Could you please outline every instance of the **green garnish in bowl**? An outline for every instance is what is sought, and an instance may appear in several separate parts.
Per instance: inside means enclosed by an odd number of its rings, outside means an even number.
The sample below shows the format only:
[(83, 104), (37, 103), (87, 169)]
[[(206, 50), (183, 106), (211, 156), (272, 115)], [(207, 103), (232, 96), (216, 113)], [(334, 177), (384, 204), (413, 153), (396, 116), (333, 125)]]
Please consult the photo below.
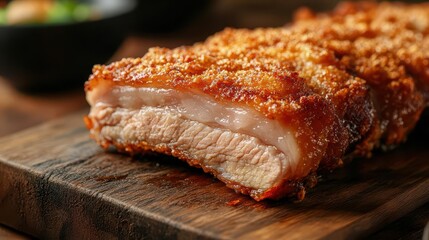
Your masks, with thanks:
[(0, 25), (13, 25), (56, 24), (85, 21), (94, 19), (96, 15), (88, 3), (84, 3), (72, 0), (40, 0), (36, 1), (32, 0), (12, 0), (4, 8), (0, 8)]

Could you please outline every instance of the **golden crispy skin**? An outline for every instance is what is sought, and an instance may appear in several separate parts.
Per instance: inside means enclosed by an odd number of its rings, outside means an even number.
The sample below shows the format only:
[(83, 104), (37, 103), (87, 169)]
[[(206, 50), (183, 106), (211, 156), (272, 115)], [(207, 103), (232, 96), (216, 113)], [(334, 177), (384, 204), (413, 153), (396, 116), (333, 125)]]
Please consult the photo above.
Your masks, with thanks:
[[(382, 145), (388, 147), (402, 142), (418, 120), (422, 111), (429, 102), (429, 41), (427, 37), (429, 30), (429, 4), (412, 5), (360, 3), (356, 4), (343, 4), (330, 14), (317, 15), (308, 10), (300, 12), (294, 24), (283, 28), (250, 30), (242, 29), (226, 29), (202, 42), (192, 46), (173, 49), (153, 48), (142, 58), (121, 60), (106, 66), (97, 65), (85, 87), (89, 92), (101, 82), (116, 85), (143, 87), (173, 88), (183, 91), (192, 91), (210, 95), (220, 102), (233, 102), (251, 107), (269, 118), (279, 120), (296, 131), (298, 144), (302, 147), (304, 164), (298, 171), (302, 174), (296, 179), (285, 179), (284, 187), (278, 186), (264, 196), (257, 196), (258, 201), (265, 198), (278, 198), (302, 190), (302, 184), (295, 184), (321, 168), (331, 169), (341, 164), (342, 159), (348, 152), (352, 156), (369, 156), (374, 147)], [(137, 152), (151, 147), (123, 146), (113, 143), (120, 149), (130, 152)], [(151, 149), (173, 155), (174, 149)], [(244, 187), (236, 189), (244, 193), (249, 192)], [(184, 159), (191, 163), (193, 159)]]

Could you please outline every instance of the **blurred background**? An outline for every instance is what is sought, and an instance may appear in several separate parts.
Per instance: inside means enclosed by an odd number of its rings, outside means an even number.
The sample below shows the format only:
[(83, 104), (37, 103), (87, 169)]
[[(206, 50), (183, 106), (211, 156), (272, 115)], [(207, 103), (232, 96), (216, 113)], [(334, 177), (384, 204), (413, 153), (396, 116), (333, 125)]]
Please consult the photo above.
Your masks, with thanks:
[[(333, 0), (154, 0), (39, 0), (0, 0), (0, 137), (49, 120), (87, 108), (82, 84), (87, 80), (93, 65), (107, 63), (126, 57), (142, 57), (150, 47), (157, 46), (173, 48), (182, 45), (189, 45), (203, 40), (208, 36), (227, 27), (249, 28), (281, 26), (291, 20), (294, 11), (302, 6), (306, 6), (318, 11), (326, 11), (332, 9), (339, 1)], [(16, 239), (27, 238), (0, 225), (0, 238)], [(428, 214), (429, 205), (416, 212), (419, 214)], [(407, 222), (415, 222), (423, 218), (409, 218)]]

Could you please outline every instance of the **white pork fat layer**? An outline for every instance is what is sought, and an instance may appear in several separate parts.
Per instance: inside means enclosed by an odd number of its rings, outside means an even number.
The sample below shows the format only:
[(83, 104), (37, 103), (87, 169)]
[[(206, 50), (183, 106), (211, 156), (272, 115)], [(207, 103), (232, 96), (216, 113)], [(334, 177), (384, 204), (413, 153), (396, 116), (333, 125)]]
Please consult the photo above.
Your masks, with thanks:
[(203, 123), (209, 126), (225, 128), (235, 132), (245, 134), (256, 138), (268, 145), (274, 146), (286, 156), (286, 163), (289, 167), (287, 172), (291, 173), (295, 172), (300, 156), (300, 150), (292, 130), (282, 124), (278, 120), (269, 119), (258, 112), (245, 106), (239, 106), (236, 104), (222, 104), (217, 102), (211, 97), (205, 95), (192, 92), (184, 92), (171, 89), (165, 89), (146, 87), (116, 86), (109, 86), (106, 84), (101, 84), (96, 88), (88, 92), (87, 99), (91, 106), (101, 105), (138, 110), (145, 106), (166, 108), (169, 111), (180, 114), (186, 118), (195, 121)]

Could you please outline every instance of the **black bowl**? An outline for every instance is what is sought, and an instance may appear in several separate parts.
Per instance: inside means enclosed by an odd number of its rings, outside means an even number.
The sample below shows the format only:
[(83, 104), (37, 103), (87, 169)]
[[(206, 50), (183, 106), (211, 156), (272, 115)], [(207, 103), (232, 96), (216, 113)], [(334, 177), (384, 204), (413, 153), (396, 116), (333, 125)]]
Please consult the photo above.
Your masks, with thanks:
[(4, 77), (16, 87), (22, 90), (38, 91), (65, 88), (82, 84), (88, 77), (94, 64), (106, 62), (120, 46), (125, 37), (132, 22), (132, 13), (136, 4), (135, 0), (89, 0), (81, 2), (89, 3), (102, 18), (96, 20), (58, 24), (26, 25), (0, 26), (0, 76)]

